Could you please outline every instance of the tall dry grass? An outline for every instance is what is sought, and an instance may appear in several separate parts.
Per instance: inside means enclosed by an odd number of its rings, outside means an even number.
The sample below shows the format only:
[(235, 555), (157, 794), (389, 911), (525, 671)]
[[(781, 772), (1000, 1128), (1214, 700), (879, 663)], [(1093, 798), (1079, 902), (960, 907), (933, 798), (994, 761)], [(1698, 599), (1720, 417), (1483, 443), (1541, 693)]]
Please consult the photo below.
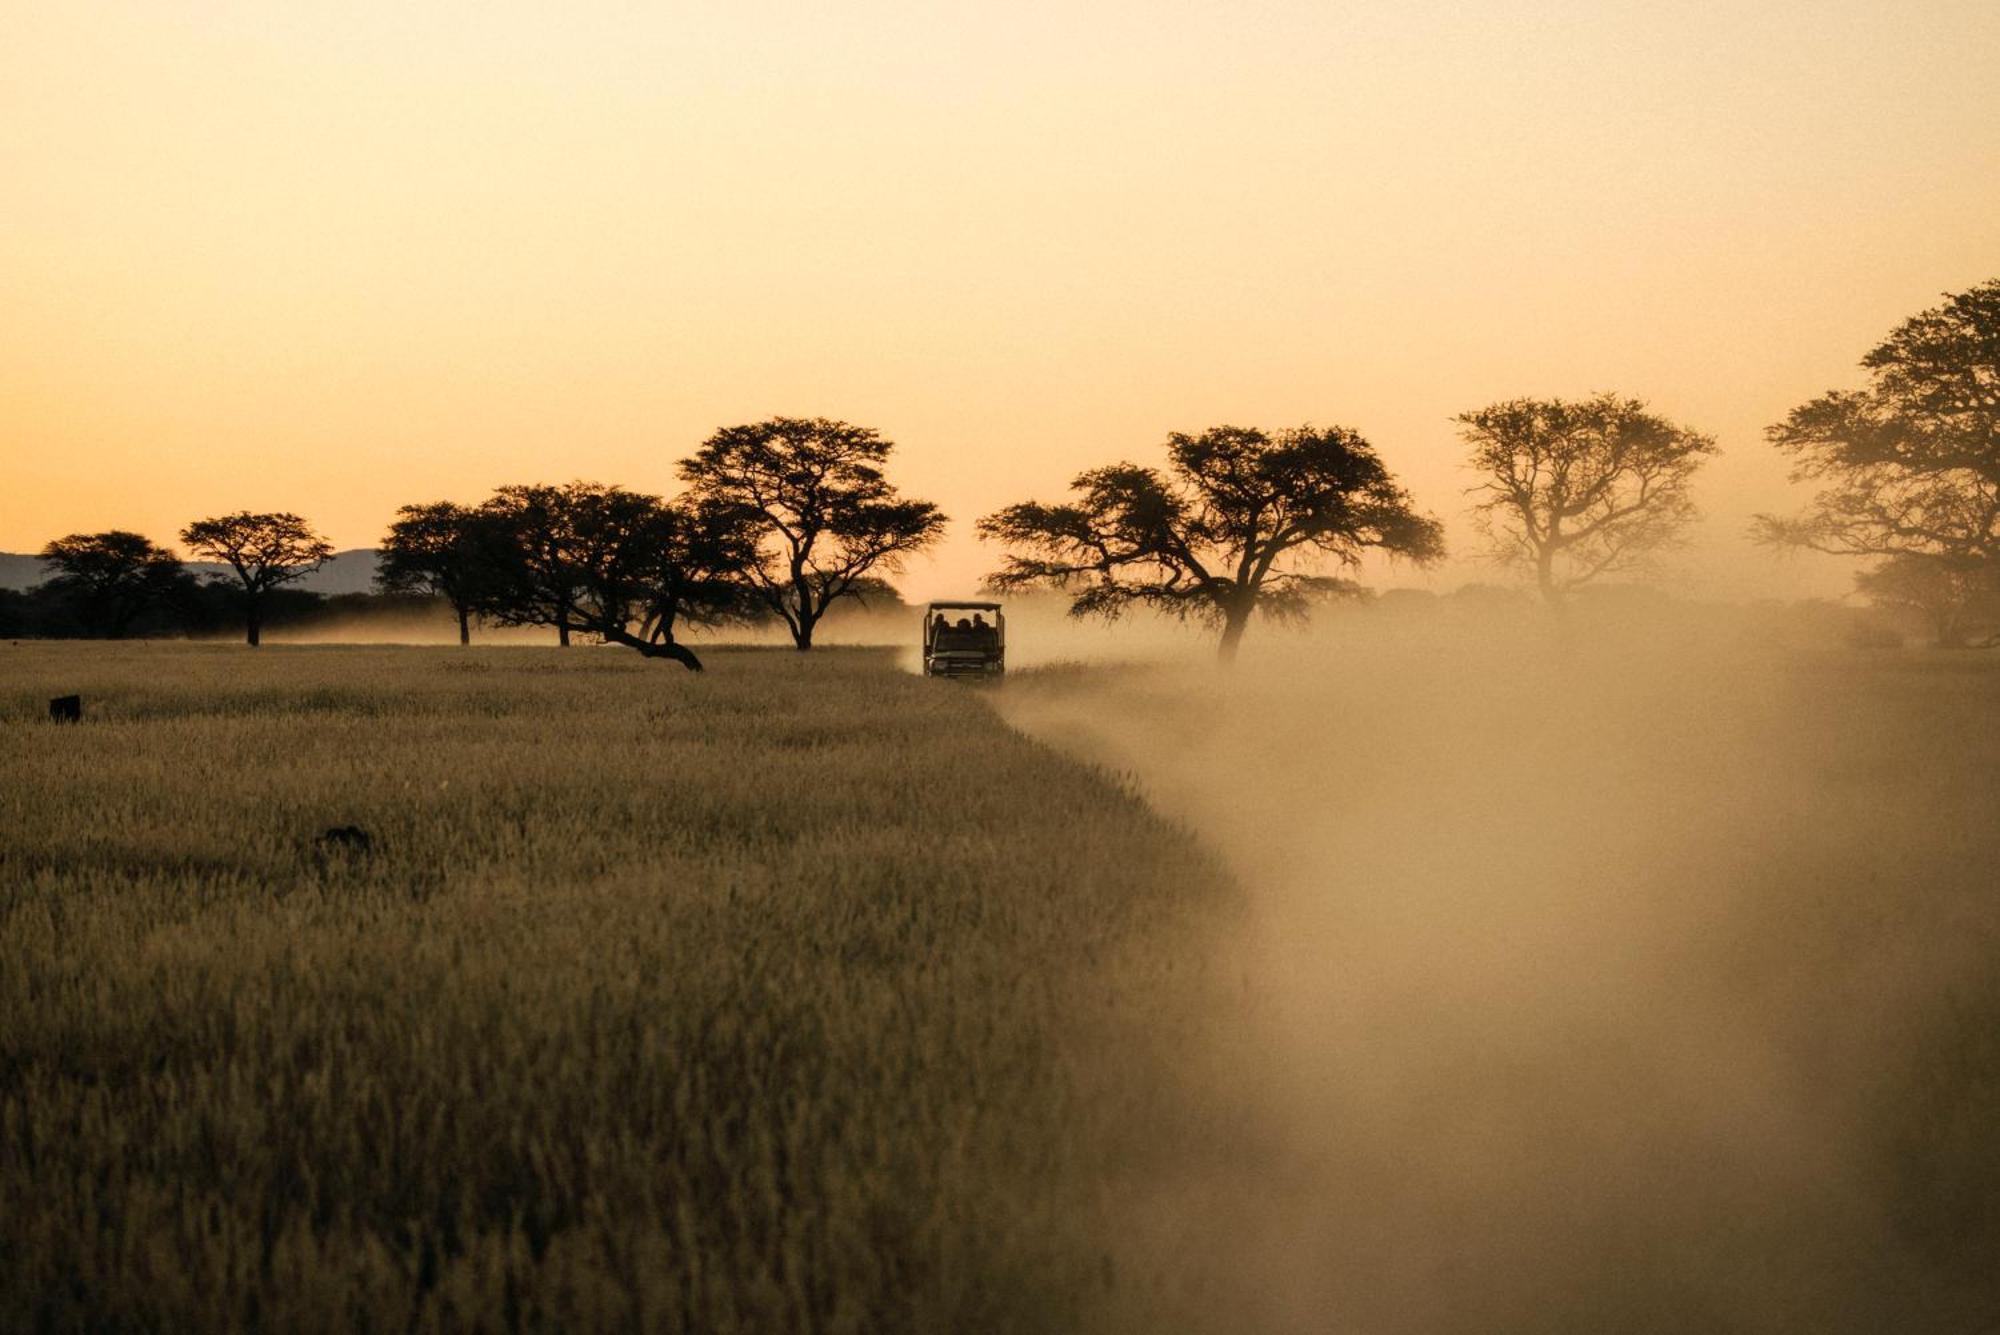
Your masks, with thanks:
[[(1117, 784), (1009, 731), (968, 691), (899, 674), (874, 652), (718, 652), (707, 675), (668, 671), (615, 650), (264, 648), (32, 644), (0, 651), (0, 1328), (28, 1330), (285, 1330), (1035, 1331), (1077, 1327), (1122, 1301), (1111, 1203), (1146, 1160), (1123, 1150), (1172, 1097), (1166, 1070), (1201, 991), (1183, 935), (1226, 902), (1216, 866)], [(87, 722), (63, 728), (41, 718), (46, 696), (83, 693)], [(317, 843), (323, 829), (352, 823), (374, 838), (365, 855)]]

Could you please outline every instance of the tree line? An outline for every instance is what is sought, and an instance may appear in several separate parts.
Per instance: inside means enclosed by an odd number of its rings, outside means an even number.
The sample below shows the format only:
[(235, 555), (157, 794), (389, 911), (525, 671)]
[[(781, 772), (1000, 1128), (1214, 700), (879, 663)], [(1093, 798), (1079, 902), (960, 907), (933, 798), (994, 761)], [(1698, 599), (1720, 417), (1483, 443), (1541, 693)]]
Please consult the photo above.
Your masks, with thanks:
[[(440, 598), (454, 610), (465, 643), (475, 621), (553, 627), (563, 645), (579, 632), (699, 671), (700, 660), (678, 637), (686, 628), (765, 619), (781, 622), (802, 651), (836, 603), (865, 596), (942, 536), (948, 521), (933, 503), (904, 496), (884, 474), (893, 444), (871, 429), (826, 419), (782, 418), (720, 429), (677, 468), (685, 489), (671, 498), (588, 482), (504, 486), (475, 506), (442, 501), (402, 506), (380, 546), (381, 589)], [(1347, 428), (1304, 426), (1274, 432), (1225, 425), (1167, 438), (1164, 467), (1122, 461), (1080, 472), (1060, 502), (1021, 501), (978, 520), (978, 533), (1004, 553), (988, 583), (998, 591), (1050, 586), (1068, 592), (1074, 615), (1114, 617), (1138, 605), (1212, 626), (1228, 659), (1255, 617), (1299, 618), (1319, 601), (1356, 592), (1351, 573), (1369, 550), (1426, 566), (1445, 554), (1441, 522), (1419, 510), (1370, 442)], [(1801, 514), (1757, 517), (1752, 535), (1762, 544), (1871, 559), (1856, 581), (1863, 594), (1927, 614), (1940, 644), (1966, 643), (1969, 609), (2000, 594), (2000, 278), (1907, 319), (1863, 359), (1867, 388), (1827, 393), (1795, 409), (1766, 435), (1817, 492)], [(1454, 419), (1468, 450), (1473, 520), (1493, 559), (1524, 571), (1552, 609), (1595, 580), (1639, 570), (1682, 541), (1697, 513), (1692, 486), (1716, 441), (1625, 396), (1607, 393), (1581, 400), (1523, 398), (1492, 404)], [(272, 594), (313, 571), (333, 548), (296, 514), (245, 512), (196, 521), (179, 534), (190, 552), (229, 567), (249, 644), (256, 645)], [(40, 557), (113, 636), (187, 580), (176, 555), (133, 533), (66, 536), (45, 546)]]

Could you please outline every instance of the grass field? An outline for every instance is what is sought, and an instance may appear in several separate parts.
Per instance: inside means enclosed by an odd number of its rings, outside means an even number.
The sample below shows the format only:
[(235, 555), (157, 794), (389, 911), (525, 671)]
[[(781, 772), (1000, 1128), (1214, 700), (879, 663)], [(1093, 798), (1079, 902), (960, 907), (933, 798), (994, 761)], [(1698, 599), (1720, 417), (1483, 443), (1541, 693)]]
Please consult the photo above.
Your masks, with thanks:
[[(1595, 647), (1448, 626), (1406, 641), (1352, 623), (1327, 640), (1272, 638), (1236, 672), (1068, 666), (1022, 674), (996, 694), (907, 676), (885, 650), (716, 650), (698, 677), (606, 649), (19, 644), (0, 653), (0, 1330), (1332, 1331), (1387, 1335), (1661, 1331), (1960, 1332), (2000, 1328), (2000, 822), (2000, 669), (1983, 656), (1749, 653), (1680, 628)], [(82, 693), (82, 726), (48, 723), (47, 698)], [(371, 833), (366, 853), (318, 842), (347, 824)]]
[[(1120, 1257), (1117, 1202), (1158, 1151), (1149, 1128), (1169, 1116), (1175, 1020), (1198, 1000), (1185, 935), (1228, 903), (1216, 865), (1118, 784), (1006, 729), (976, 694), (900, 674), (882, 652), (719, 651), (700, 677), (614, 650), (267, 648), (20, 644), (0, 656), (0, 1327), (27, 1330), (1048, 1330), (1111, 1323), (1145, 1307), (1148, 1279)], [(370, 832), (368, 853), (320, 845), (321, 831), (350, 824)], [(82, 693), (82, 726), (48, 724), (47, 697)]]

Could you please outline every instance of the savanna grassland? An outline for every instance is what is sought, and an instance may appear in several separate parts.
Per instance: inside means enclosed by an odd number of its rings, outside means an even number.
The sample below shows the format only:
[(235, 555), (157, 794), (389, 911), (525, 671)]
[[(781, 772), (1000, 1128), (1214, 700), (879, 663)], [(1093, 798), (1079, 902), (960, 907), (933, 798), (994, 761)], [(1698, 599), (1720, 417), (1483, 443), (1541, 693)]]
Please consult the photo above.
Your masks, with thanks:
[[(903, 675), (886, 652), (718, 651), (698, 677), (614, 650), (276, 648), (48, 643), (0, 649), (0, 1326), (21, 1330), (1053, 1330), (1111, 1321), (1149, 1281), (1119, 1256), (1119, 1202), (1171, 1141), (1173, 1054), (1200, 994), (1189, 933), (1228, 905), (1220, 868), (1121, 785), (1005, 728), (977, 693)], [(81, 726), (49, 724), (45, 699), (75, 690), (85, 697)], [(317, 838), (350, 824), (372, 836), (365, 852)]]
[[(2000, 821), (2000, 664), (1985, 655), (1770, 648), (1733, 623), (1549, 628), (1373, 616), (1258, 643), (1237, 667), (1057, 665), (988, 691), (910, 677), (885, 650), (713, 650), (700, 676), (606, 649), (20, 644), (0, 658), (0, 1330), (1337, 1331), (1373, 1334), (1979, 1331), (2000, 1328)], [(46, 722), (49, 695), (82, 692), (82, 726)], [(346, 824), (371, 833), (366, 852), (318, 841)]]

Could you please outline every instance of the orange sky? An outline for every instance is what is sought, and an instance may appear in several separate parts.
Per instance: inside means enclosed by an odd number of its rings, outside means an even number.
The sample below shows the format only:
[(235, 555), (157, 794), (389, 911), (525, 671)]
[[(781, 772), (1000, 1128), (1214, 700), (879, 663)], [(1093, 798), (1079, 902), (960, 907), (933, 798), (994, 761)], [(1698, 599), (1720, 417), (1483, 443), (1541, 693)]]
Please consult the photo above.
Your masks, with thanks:
[[(897, 477), (959, 520), (948, 546), (906, 581), (917, 596), (963, 589), (993, 560), (970, 536), (972, 518), (1118, 456), (1153, 459), (1167, 430), (1339, 422), (1365, 432), (1470, 555), (1452, 414), (1500, 397), (1620, 390), (1716, 434), (1725, 449), (1700, 488), (1710, 518), (1676, 568), (1689, 589), (1718, 598), (1844, 589), (1838, 563), (1774, 560), (1741, 539), (1748, 513), (1795, 503), (1760, 430), (1805, 397), (1859, 379), (1853, 363), (1902, 317), (2000, 271), (2000, 7), (1991, 0), (1501, 0), (913, 3), (618, 3), (11, 0), (0, 70), (0, 550), (24, 551), (77, 528), (133, 527), (165, 541), (190, 517), (242, 507), (297, 509), (344, 547), (372, 544), (399, 502), (480, 496), (495, 483), (580, 476), (670, 491), (674, 462), (716, 426), (780, 412), (874, 424), (901, 445)], [(1479, 572), (1459, 563), (1429, 579), (1445, 588)]]

